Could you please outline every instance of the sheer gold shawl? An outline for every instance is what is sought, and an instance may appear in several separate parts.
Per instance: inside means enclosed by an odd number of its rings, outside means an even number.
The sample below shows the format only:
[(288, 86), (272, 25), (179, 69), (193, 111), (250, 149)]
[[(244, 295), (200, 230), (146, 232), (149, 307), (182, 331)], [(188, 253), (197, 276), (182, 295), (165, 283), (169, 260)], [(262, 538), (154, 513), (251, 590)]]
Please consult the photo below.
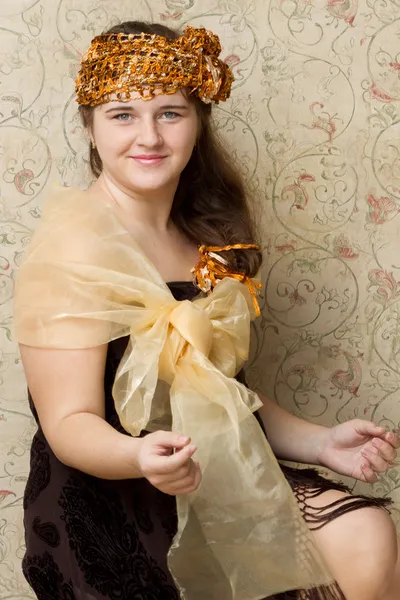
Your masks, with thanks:
[[(57, 348), (87, 348), (129, 335), (130, 341), (116, 376), (113, 392), (116, 408), (123, 427), (132, 435), (168, 427), (172, 419), (172, 429), (190, 436), (197, 447), (196, 459), (200, 462), (203, 478), (200, 488), (190, 495), (177, 497), (178, 530), (168, 556), (169, 566), (184, 600), (256, 600), (281, 591), (327, 584), (331, 579), (304, 523), (293, 495), (253, 414), (260, 405), (258, 396), (233, 379), (248, 356), (250, 324), (254, 309), (247, 286), (228, 277), (219, 282), (211, 295), (192, 301), (176, 301), (158, 272), (115, 217), (111, 207), (84, 192), (59, 187), (53, 190), (18, 276), (15, 301), (15, 325), (18, 342), (31, 346)], [(169, 383), (169, 393), (162, 397), (154, 392), (159, 379)]]

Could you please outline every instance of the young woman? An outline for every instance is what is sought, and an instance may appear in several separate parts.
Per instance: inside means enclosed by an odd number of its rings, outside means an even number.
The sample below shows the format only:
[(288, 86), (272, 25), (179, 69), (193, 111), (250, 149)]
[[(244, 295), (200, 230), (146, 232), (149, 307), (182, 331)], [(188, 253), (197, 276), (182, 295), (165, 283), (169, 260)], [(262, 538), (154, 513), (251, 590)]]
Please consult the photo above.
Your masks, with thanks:
[[(219, 40), (207, 31), (189, 28), (183, 36), (161, 25), (127, 22), (96, 38), (83, 61), (76, 88), (81, 114), (91, 140), (90, 161), (96, 181), (87, 191), (57, 189), (22, 269), (17, 287), (15, 316), (22, 357), (38, 429), (32, 445), (30, 474), (24, 498), (26, 543), (23, 571), (39, 600), (96, 600), (171, 599), (185, 598), (262, 598), (262, 594), (245, 595), (246, 576), (240, 575), (240, 561), (259, 562), (266, 579), (265, 595), (291, 590), (273, 597), (306, 599), (393, 600), (400, 597), (396, 532), (383, 500), (349, 495), (345, 487), (325, 480), (310, 470), (281, 468), (337, 584), (322, 581), (307, 591), (291, 587), (288, 533), (297, 513), (290, 513), (291, 499), (269, 500), (270, 553), (277, 563), (267, 562), (267, 555), (247, 553), (246, 538), (239, 546), (234, 573), (227, 583), (207, 554), (198, 582), (190, 580), (190, 572), (198, 573), (196, 549), (206, 534), (211, 504), (224, 497), (217, 521), (233, 527), (226, 515), (246, 511), (244, 520), (257, 513), (257, 494), (265, 494), (264, 477), (275, 476), (276, 489), (287, 489), (280, 472), (269, 456), (262, 428), (277, 458), (325, 466), (340, 474), (371, 482), (395, 460), (398, 436), (366, 421), (356, 420), (328, 429), (294, 417), (263, 396), (246, 391), (241, 365), (246, 357), (249, 329), (248, 313), (256, 303), (254, 277), (262, 264), (242, 181), (213, 135), (210, 119), (212, 102), (227, 99), (233, 76), (219, 58)], [(231, 463), (240, 468), (239, 448), (252, 455), (258, 447), (267, 466), (230, 473)], [(174, 548), (167, 559), (177, 528), (187, 556), (174, 563)], [(170, 385), (171, 408), (165, 405), (165, 385)], [(212, 419), (206, 420), (204, 402), (209, 402)], [(230, 501), (243, 488), (243, 501)], [(214, 536), (212, 548), (217, 556), (217, 544)], [(232, 532), (232, 547), (239, 542)], [(190, 505), (198, 512), (193, 520)], [(312, 574), (307, 583), (318, 583)]]

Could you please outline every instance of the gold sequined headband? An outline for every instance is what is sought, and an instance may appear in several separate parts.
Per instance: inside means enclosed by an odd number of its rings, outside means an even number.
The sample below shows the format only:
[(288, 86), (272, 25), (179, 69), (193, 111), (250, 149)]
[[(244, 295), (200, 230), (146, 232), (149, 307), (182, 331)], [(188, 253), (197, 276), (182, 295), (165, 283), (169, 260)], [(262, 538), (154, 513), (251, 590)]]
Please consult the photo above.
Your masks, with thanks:
[(105, 34), (95, 37), (83, 58), (76, 83), (77, 102), (82, 105), (96, 106), (114, 99), (122, 101), (130, 101), (131, 92), (138, 92), (143, 99), (151, 99), (156, 93), (171, 94), (185, 87), (205, 103), (224, 101), (229, 97), (232, 83), (234, 79), (230, 67), (219, 58), (221, 48), (218, 36), (203, 28), (195, 28), (188, 26), (180, 37), (175, 40), (170, 40), (163, 36), (151, 34), (127, 34), (117, 33)]

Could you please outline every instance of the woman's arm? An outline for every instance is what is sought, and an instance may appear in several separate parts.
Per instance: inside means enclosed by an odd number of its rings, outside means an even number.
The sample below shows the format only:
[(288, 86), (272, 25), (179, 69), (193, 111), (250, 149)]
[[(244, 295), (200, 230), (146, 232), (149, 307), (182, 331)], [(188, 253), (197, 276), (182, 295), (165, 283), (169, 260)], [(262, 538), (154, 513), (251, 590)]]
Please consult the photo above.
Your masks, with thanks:
[(191, 459), (196, 450), (187, 436), (168, 431), (157, 431), (140, 438), (134, 438), (120, 433), (105, 421), (104, 375), (107, 345), (79, 350), (60, 350), (37, 348), (21, 345), (21, 354), (27, 380), (45, 437), (59, 460), (69, 466), (102, 479), (125, 479), (145, 477), (149, 482), (163, 492), (172, 495), (186, 494), (196, 490), (201, 481), (200, 466)]
[(141, 477), (138, 460), (140, 440), (120, 433), (107, 423), (104, 419), (105, 404), (104, 399), (104, 374), (107, 345), (78, 350), (61, 350), (37, 348), (21, 345), (21, 356), (28, 384), (44, 434), (54, 452), (61, 462), (89, 474), (106, 479), (120, 479)]
[(262, 394), (257, 393), (264, 405), (258, 411), (265, 429), (268, 440), (274, 453), (279, 459), (317, 465), (321, 464), (319, 459), (325, 440), (329, 428), (311, 423), (295, 416), (286, 411), (273, 401)]
[(371, 483), (377, 480), (377, 473), (386, 472), (391, 466), (396, 457), (397, 451), (400, 445), (398, 433), (388, 431), (372, 422), (360, 419), (353, 419), (332, 427), (323, 427), (295, 417), (261, 394), (258, 394), (264, 405), (258, 410), (265, 428), (271, 448), (278, 458), (285, 460), (317, 465), (329, 468), (336, 473)]

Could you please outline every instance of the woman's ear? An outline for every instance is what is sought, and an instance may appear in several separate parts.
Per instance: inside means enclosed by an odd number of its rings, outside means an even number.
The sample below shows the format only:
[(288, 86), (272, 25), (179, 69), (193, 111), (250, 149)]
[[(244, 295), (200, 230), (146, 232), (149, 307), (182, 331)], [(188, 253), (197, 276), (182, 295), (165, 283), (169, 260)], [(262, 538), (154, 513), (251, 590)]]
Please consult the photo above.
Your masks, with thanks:
[(87, 135), (88, 133), (90, 143), (93, 148), (96, 148), (95, 140), (94, 137), (92, 127), (88, 127), (87, 130)]

